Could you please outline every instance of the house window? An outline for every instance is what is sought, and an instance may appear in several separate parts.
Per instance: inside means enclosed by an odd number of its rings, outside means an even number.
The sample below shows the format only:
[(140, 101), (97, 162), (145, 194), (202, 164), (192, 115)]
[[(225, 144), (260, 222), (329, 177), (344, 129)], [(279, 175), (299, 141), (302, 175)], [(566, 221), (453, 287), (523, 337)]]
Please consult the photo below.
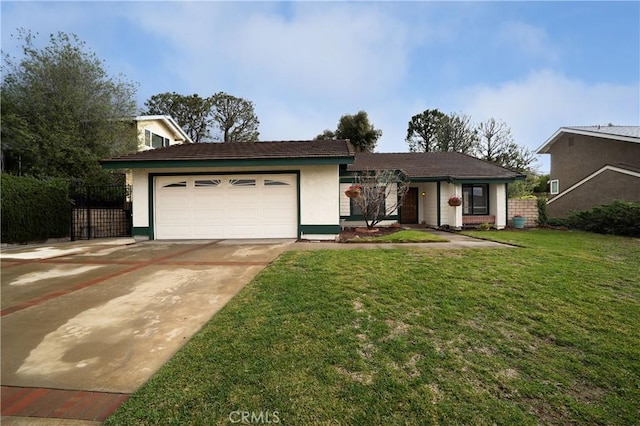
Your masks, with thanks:
[(559, 180), (550, 180), (549, 185), (550, 183), (550, 194), (558, 194), (559, 192)]
[[(361, 208), (359, 207), (355, 201), (355, 198), (350, 198), (350, 215), (353, 216), (363, 216), (363, 213)], [(382, 204), (379, 211), (379, 217), (385, 217), (386, 215), (386, 198), (382, 200)], [(379, 188), (381, 192), (385, 189)], [(371, 194), (374, 196), (375, 198), (375, 194)]]
[(145, 130), (145, 145), (152, 148), (157, 148), (169, 146), (170, 142), (168, 138), (163, 137), (148, 130)]
[(489, 214), (489, 205), (488, 184), (469, 184), (462, 186), (463, 204), (462, 202), (463, 211), (463, 215), (485, 215)]

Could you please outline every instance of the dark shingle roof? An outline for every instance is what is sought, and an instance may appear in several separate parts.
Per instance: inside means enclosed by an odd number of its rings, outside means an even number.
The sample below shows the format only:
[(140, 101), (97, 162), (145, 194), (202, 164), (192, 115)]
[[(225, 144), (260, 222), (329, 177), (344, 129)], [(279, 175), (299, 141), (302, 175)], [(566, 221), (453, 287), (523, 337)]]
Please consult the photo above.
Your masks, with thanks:
[(275, 159), (322, 158), (353, 157), (355, 152), (352, 144), (347, 140), (322, 140), (318, 141), (292, 141), (213, 143), (201, 143), (174, 145), (168, 147), (139, 152), (103, 160), (103, 163), (150, 161), (201, 160), (242, 160)]
[(362, 171), (380, 169), (390, 169), (402, 171), (408, 179), (425, 178), (473, 179), (513, 179), (523, 176), (519, 173), (470, 156), (454, 152), (430, 152), (428, 153), (360, 153), (356, 155), (354, 163), (347, 166), (347, 171)]

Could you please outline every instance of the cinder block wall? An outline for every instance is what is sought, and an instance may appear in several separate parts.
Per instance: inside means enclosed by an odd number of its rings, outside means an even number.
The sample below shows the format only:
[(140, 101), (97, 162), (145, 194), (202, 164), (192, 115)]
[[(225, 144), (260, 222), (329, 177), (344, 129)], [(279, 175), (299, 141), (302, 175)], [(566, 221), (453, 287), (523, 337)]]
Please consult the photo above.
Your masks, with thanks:
[(516, 215), (520, 215), (525, 217), (525, 227), (534, 227), (538, 225), (538, 214), (537, 199), (508, 199), (508, 225), (512, 227), (512, 218)]

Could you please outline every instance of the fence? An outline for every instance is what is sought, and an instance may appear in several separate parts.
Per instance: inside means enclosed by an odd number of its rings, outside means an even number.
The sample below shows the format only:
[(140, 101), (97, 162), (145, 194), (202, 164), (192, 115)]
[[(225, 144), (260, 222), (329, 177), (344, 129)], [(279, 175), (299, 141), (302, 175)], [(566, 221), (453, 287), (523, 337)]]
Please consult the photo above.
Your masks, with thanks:
[(70, 236), (70, 240), (131, 236), (132, 221), (131, 208), (131, 187), (127, 185), (108, 185), (98, 186), (74, 185), (70, 187), (69, 193), (73, 203)]
[(508, 225), (512, 225), (512, 217), (518, 215), (525, 217), (525, 227), (534, 227), (538, 225), (538, 212), (537, 199), (508, 199)]

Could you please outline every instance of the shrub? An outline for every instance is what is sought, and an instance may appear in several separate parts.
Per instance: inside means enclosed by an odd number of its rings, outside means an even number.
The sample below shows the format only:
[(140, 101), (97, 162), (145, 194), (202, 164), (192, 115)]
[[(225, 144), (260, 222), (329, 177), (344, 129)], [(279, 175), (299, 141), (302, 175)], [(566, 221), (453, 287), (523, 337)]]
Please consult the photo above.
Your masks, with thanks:
[(568, 227), (568, 223), (567, 219), (559, 218), (548, 218), (547, 221), (546, 225), (548, 226), (555, 227)]
[(547, 210), (546, 208), (547, 206), (546, 202), (548, 200), (544, 197), (538, 197), (537, 201), (538, 215), (538, 224), (543, 226), (549, 224), (549, 219), (547, 214)]
[(1, 186), (1, 210), (2, 242), (9, 243), (23, 243), (33, 241), (46, 240), (47, 238), (64, 237), (69, 235), (71, 216), (70, 212), (71, 206), (68, 196), (68, 186), (66, 181), (62, 179), (39, 180), (32, 177), (21, 177), (3, 174), (0, 182)]
[(640, 202), (628, 202), (616, 200), (609, 204), (596, 207), (583, 211), (573, 211), (568, 214), (567, 221), (567, 225), (572, 228), (593, 232), (605, 234), (610, 234), (640, 237)]

